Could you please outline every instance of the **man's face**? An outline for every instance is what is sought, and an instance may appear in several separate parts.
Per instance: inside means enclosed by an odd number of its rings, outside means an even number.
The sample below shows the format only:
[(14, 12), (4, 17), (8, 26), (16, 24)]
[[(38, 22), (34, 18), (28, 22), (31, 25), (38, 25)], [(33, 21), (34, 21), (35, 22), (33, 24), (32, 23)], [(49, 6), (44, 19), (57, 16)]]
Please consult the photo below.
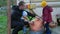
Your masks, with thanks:
[(19, 6), (20, 11), (21, 10), (24, 10), (25, 6), (26, 5), (23, 5)]

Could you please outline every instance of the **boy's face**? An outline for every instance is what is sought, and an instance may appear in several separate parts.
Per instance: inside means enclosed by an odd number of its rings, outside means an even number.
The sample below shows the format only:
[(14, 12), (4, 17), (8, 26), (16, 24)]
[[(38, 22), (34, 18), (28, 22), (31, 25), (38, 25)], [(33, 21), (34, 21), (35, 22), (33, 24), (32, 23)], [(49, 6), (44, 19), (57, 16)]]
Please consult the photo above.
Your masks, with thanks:
[(19, 6), (19, 8), (20, 10), (24, 10), (25, 9), (25, 5), (23, 5)]

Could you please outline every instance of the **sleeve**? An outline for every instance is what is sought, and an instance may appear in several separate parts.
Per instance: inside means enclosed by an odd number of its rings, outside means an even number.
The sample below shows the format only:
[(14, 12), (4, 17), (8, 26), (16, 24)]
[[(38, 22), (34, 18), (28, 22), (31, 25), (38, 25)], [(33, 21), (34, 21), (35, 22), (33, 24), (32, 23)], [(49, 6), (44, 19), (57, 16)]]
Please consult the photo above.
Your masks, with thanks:
[(50, 9), (51, 13), (53, 10), (53, 8), (51, 6)]
[(53, 12), (53, 9), (50, 5), (49, 7), (49, 11), (52, 12)]
[(28, 15), (26, 11), (23, 11), (22, 16), (27, 16)]

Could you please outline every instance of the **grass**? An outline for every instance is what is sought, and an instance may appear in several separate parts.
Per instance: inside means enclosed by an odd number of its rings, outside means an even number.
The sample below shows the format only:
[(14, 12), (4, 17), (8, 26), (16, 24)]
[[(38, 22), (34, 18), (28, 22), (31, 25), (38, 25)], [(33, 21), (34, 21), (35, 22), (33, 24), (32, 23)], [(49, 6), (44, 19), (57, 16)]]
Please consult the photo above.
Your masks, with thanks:
[(0, 34), (7, 34), (7, 16), (0, 16)]

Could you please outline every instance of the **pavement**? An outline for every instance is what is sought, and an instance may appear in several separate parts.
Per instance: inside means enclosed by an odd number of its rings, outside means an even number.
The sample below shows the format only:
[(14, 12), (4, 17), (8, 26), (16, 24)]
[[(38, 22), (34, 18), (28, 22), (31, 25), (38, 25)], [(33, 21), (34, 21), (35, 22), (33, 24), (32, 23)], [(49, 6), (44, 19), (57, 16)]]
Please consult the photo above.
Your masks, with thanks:
[(54, 28), (51, 28), (52, 32), (52, 34), (60, 34), (60, 26), (58, 26)]

